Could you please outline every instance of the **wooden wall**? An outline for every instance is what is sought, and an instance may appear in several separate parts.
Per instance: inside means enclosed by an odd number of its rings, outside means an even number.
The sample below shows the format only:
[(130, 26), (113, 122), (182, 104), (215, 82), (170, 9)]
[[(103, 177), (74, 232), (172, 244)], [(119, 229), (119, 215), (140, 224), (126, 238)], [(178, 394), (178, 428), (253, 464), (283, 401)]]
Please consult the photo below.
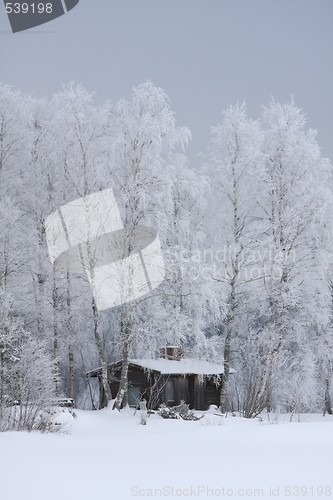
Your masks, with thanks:
[[(168, 405), (167, 396), (167, 380), (174, 382), (174, 396), (175, 402), (171, 405), (179, 405), (182, 400), (193, 409), (205, 411), (212, 405), (219, 406), (220, 391), (213, 381), (205, 378), (203, 380), (197, 375), (162, 375), (156, 372), (146, 372), (141, 368), (136, 366), (130, 365), (128, 375), (129, 386), (135, 386), (140, 387), (141, 396), (145, 398), (148, 403), (152, 397), (151, 406), (152, 409), (157, 409), (162, 402)], [(118, 390), (121, 371), (120, 363), (109, 372), (109, 380), (112, 397), (115, 398)], [(100, 403), (101, 407), (105, 406), (105, 397), (103, 387), (100, 379)]]

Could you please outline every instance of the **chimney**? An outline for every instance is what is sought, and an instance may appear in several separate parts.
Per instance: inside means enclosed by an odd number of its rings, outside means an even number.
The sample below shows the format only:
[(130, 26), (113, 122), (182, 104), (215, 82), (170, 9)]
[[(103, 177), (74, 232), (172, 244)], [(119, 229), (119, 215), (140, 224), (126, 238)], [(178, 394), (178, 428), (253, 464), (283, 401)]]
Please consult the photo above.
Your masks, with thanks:
[(180, 361), (181, 357), (181, 350), (180, 346), (166, 346), (160, 348), (160, 358), (164, 358), (164, 359)]

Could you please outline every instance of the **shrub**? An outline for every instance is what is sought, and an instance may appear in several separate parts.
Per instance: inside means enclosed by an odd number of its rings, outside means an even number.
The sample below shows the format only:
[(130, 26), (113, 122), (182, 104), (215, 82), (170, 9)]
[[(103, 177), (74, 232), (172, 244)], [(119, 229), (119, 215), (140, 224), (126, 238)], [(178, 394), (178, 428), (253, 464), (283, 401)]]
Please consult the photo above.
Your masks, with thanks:
[(204, 417), (195, 415), (194, 411), (189, 409), (189, 405), (182, 401), (181, 400), (180, 405), (172, 407), (168, 407), (164, 404), (161, 405), (158, 412), (161, 417), (167, 419), (176, 419), (191, 420), (195, 421), (199, 420)]
[(47, 432), (58, 430), (59, 426), (55, 427), (53, 423), (57, 410), (54, 403), (56, 379), (55, 375), (54, 364), (48, 352), (44, 342), (28, 333), (23, 327), (19, 319), (12, 316), (8, 298), (0, 289), (0, 306), (1, 310), (0, 325), (0, 431), (15, 430), (25, 430), (29, 431), (36, 430)]

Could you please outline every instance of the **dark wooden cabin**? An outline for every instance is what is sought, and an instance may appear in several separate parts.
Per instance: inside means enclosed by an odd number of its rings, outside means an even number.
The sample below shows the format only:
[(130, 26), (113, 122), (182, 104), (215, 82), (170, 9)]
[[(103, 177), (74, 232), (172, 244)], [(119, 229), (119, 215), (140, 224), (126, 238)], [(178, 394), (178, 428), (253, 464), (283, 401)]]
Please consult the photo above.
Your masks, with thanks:
[[(171, 406), (179, 405), (182, 400), (189, 405), (191, 409), (206, 410), (212, 405), (219, 406), (220, 396), (220, 382), (223, 372), (223, 366), (201, 360), (186, 358), (180, 358), (179, 354), (172, 346), (160, 351), (163, 357), (156, 359), (131, 359), (129, 364), (128, 379), (128, 406), (136, 407), (141, 399), (146, 399), (148, 408), (157, 409), (161, 403)], [(121, 371), (122, 361), (118, 361), (108, 366), (108, 377), (112, 396), (115, 397), (118, 391)], [(101, 377), (101, 368), (87, 374), (99, 378), (100, 394), (100, 404), (102, 408), (105, 404), (105, 397)]]

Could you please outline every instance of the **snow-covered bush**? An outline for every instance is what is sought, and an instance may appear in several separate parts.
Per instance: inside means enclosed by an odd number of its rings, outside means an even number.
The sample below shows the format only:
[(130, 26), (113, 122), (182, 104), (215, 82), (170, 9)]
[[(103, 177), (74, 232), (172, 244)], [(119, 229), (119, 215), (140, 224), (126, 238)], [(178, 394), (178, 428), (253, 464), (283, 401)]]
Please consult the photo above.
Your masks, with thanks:
[(175, 407), (168, 407), (163, 403), (160, 407), (158, 413), (162, 418), (167, 419), (176, 419), (180, 418), (178, 413), (176, 412)]
[(189, 405), (182, 401), (181, 400), (180, 405), (172, 407), (168, 407), (164, 404), (161, 405), (158, 413), (162, 418), (169, 419), (175, 419), (192, 420), (197, 421), (195, 420), (199, 420), (204, 416), (200, 416), (195, 415), (194, 411), (189, 409)]
[(49, 432), (57, 429), (52, 422), (57, 410), (54, 404), (56, 379), (54, 371), (54, 365), (47, 351), (45, 343), (27, 332), (23, 327), (20, 321), (12, 316), (9, 297), (1, 290), (0, 293), (1, 318), (0, 323), (0, 431), (15, 430), (39, 430), (43, 432)]

